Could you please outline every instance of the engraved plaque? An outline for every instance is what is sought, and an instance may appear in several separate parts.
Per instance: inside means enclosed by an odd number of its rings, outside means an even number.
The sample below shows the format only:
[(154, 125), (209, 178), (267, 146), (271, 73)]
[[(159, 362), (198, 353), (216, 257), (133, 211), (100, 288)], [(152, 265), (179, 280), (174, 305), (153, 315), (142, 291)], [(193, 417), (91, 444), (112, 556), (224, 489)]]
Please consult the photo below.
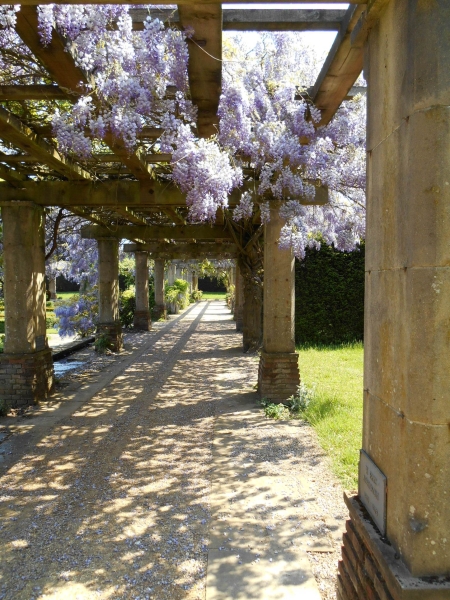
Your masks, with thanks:
[(36, 351), (44, 350), (46, 347), (46, 336), (44, 335), (39, 335), (35, 337), (35, 343)]
[(386, 501), (387, 479), (386, 477), (375, 464), (364, 450), (360, 450), (359, 475), (359, 497), (383, 536), (386, 532)]

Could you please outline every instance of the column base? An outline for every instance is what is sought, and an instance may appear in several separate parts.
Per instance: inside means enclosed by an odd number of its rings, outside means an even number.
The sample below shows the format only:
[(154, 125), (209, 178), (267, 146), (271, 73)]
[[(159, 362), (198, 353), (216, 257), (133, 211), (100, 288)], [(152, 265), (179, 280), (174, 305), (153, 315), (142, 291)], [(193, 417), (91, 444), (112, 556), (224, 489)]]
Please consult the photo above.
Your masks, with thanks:
[(143, 311), (135, 311), (134, 316), (133, 323), (133, 327), (138, 330), (145, 331), (151, 331), (151, 318), (149, 309)]
[(34, 405), (48, 397), (54, 389), (54, 373), (52, 353), (51, 349), (47, 348), (33, 353), (19, 354), (0, 354), (0, 397), (11, 408), (22, 408)]
[(281, 402), (295, 394), (300, 383), (300, 379), (297, 353), (277, 353), (271, 354), (261, 351), (258, 374), (258, 390), (261, 397), (277, 402)]
[(394, 549), (385, 538), (383, 538), (360, 502), (357, 496), (349, 497), (344, 493), (344, 498), (350, 514), (350, 518), (346, 524), (346, 531), (343, 537), (342, 558), (338, 566), (338, 586), (337, 596), (338, 600), (441, 600), (450, 599), (450, 581), (448, 576), (424, 578), (413, 577)]
[(97, 343), (100, 337), (105, 340), (106, 346), (108, 349), (114, 352), (120, 352), (123, 347), (123, 340), (122, 327), (120, 321), (112, 323), (100, 323), (97, 325), (96, 340)]
[(165, 305), (155, 305), (152, 310), (152, 317), (153, 321), (164, 320), (168, 319), (167, 318), (167, 311)]

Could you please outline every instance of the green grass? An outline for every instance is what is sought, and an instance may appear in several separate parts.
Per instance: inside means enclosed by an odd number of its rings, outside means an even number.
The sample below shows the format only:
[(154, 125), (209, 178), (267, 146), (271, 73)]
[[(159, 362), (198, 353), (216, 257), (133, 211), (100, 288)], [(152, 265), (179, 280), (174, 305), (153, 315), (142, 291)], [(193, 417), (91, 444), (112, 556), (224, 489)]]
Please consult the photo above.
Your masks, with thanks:
[(300, 355), (299, 363), (302, 382), (315, 390), (314, 397), (303, 414), (317, 432), (319, 440), (323, 448), (331, 458), (333, 469), (347, 490), (357, 489), (357, 473), (362, 430), (363, 370), (363, 343), (355, 343), (338, 346), (308, 347), (298, 347)]
[(215, 299), (221, 300), (225, 300), (226, 296), (226, 292), (203, 292), (202, 296), (202, 300), (217, 300)]

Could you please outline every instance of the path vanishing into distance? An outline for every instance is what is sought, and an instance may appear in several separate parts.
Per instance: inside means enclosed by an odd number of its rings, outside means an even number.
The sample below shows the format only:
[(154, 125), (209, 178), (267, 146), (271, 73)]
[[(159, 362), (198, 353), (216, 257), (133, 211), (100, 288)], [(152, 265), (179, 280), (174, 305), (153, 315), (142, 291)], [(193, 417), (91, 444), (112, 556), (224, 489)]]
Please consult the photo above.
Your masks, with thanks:
[(342, 526), (346, 516), (340, 490), (310, 427), (301, 421), (278, 422), (266, 419), (256, 400), (257, 356), (242, 354), (242, 336), (235, 332), (235, 325), (224, 302), (199, 302), (165, 323), (155, 323), (153, 331), (128, 336), (125, 353), (113, 357), (101, 373), (90, 373), (61, 389), (52, 399), (24, 416), (0, 418), (0, 600), (72, 599), (239, 600), (332, 599)]

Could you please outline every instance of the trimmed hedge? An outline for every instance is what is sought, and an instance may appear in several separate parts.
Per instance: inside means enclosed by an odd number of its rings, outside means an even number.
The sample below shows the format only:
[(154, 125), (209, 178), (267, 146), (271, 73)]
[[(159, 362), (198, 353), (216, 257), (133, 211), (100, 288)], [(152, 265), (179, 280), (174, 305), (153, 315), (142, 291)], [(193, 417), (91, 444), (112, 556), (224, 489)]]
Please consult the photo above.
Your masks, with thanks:
[(338, 251), (322, 243), (321, 250), (308, 249), (304, 260), (300, 262), (296, 260), (296, 277), (295, 290), (296, 302), (295, 335), (297, 344), (337, 344), (363, 339), (364, 317), (364, 245), (350, 253)]

